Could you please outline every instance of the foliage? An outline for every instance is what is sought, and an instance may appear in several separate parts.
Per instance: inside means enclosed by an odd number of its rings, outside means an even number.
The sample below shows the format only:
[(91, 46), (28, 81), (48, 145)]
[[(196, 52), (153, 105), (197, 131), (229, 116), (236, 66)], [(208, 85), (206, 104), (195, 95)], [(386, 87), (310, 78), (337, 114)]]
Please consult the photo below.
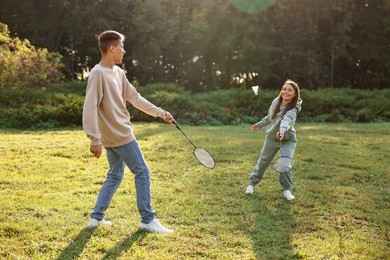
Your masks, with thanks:
[(81, 125), (82, 111), (85, 93), (85, 82), (79, 82), (75, 81), (53, 85), (47, 88), (29, 88), (31, 89), (20, 88), (0, 89), (0, 126), (8, 128), (49, 128)]
[[(197, 93), (192, 93), (182, 87), (172, 84), (159, 83), (137, 88), (140, 94), (154, 104), (172, 113), (176, 119), (183, 123), (195, 125), (235, 125), (245, 123), (254, 123), (258, 121), (268, 113), (268, 109), (272, 101), (278, 94), (278, 90), (268, 90), (260, 89), (259, 95), (255, 96), (251, 89), (226, 89)], [(30, 89), (20, 88), (0, 89), (0, 128), (48, 128), (70, 126), (80, 126), (86, 85), (86, 81), (72, 81), (66, 83), (56, 84), (46, 88), (34, 88)], [(390, 89), (378, 90), (334, 89), (328, 89), (311, 90), (303, 89), (301, 95), (303, 101), (302, 110), (297, 117), (301, 121), (338, 123), (341, 122), (359, 122), (390, 121)], [(133, 121), (155, 122), (157, 120), (129, 104), (127, 106)]]
[(62, 77), (60, 70), (62, 68), (61, 57), (58, 53), (50, 53), (47, 49), (37, 48), (30, 44), (29, 40), (22, 40), (17, 37), (11, 38), (7, 25), (0, 23), (0, 88), (15, 86), (24, 87), (28, 87), (45, 86), (51, 83), (60, 81)]
[(388, 101), (390, 93), (390, 89), (382, 90), (360, 90), (344, 88), (345, 89), (323, 89), (312, 91), (302, 90), (301, 94), (304, 101), (302, 112), (303, 118), (317, 118), (320, 116), (325, 116), (325, 122), (340, 122), (344, 121), (361, 122), (371, 122), (377, 120), (388, 120), (387, 115), (390, 108), (390, 102)]
[(68, 78), (81, 77), (101, 59), (95, 39), (102, 30), (115, 29), (126, 35), (124, 66), (131, 80), (143, 86), (160, 82), (178, 84), (193, 92), (231, 88), (244, 88), (254, 85), (260, 85), (264, 88), (271, 89), (281, 84), (288, 78), (294, 79), (307, 89), (317, 89), (323, 87), (370, 89), (386, 88), (390, 83), (390, 50), (388, 42), (390, 35), (390, 5), (388, 0), (277, 0), (213, 0), (149, 0), (137, 1), (117, 0), (105, 1), (58, 0), (54, 6), (51, 1), (3, 0), (0, 12), (0, 20), (8, 24), (15, 33), (30, 40), (33, 44), (62, 54), (65, 65), (64, 69)]
[(49, 131), (0, 131), (0, 205), (0, 258), (5, 259), (255, 259), (387, 259), (390, 254), (389, 235), (390, 183), (388, 166), (385, 162), (390, 160), (390, 123), (360, 124), (297, 124), (298, 144), (295, 155), (294, 184), (293, 190), (296, 200), (289, 202), (284, 199), (277, 175), (270, 168), (251, 197), (244, 194), (250, 172), (257, 160), (265, 132), (255, 133), (250, 130), (250, 125), (209, 127), (182, 126), (184, 130), (196, 144), (207, 148), (216, 159), (217, 165), (213, 170), (203, 168), (192, 155), (193, 148), (177, 129), (167, 124), (135, 123), (134, 127), (138, 141), (151, 170), (153, 207), (162, 223), (176, 232), (168, 236), (137, 231), (140, 220), (135, 201), (134, 177), (128, 170), (105, 216), (114, 226), (87, 229), (86, 225), (107, 171), (107, 160), (93, 158), (89, 151), (89, 140), (80, 129)]

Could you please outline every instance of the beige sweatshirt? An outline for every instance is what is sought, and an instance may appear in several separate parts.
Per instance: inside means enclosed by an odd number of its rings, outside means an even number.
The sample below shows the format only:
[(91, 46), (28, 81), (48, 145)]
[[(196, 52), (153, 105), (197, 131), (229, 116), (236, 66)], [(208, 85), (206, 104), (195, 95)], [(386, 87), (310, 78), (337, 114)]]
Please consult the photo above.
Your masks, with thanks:
[(135, 139), (130, 121), (130, 115), (126, 107), (126, 101), (130, 102), (133, 106), (150, 115), (156, 117), (161, 117), (164, 111), (160, 108), (155, 106), (140, 95), (132, 84), (128, 80), (123, 70), (116, 65), (111, 69), (97, 64), (90, 73), (86, 90), (86, 95), (83, 110), (83, 128), (86, 134), (91, 140), (91, 145), (97, 145), (101, 144), (105, 147), (117, 147), (128, 143)]

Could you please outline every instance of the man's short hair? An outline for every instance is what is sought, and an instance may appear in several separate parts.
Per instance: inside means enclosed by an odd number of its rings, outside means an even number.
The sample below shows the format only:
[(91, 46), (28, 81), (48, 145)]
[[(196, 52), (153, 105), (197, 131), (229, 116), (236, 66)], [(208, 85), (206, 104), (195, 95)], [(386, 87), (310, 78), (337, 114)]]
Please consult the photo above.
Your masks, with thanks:
[(102, 54), (105, 54), (110, 46), (118, 44), (120, 42), (124, 41), (125, 38), (124, 35), (118, 32), (112, 30), (108, 30), (101, 33), (98, 37), (98, 45), (100, 50)]

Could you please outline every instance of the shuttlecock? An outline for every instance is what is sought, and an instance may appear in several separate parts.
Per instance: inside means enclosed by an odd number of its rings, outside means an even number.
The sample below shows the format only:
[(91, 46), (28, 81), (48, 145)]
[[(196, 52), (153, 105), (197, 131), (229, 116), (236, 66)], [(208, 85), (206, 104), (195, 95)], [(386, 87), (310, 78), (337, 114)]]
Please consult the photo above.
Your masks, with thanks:
[(259, 86), (252, 86), (252, 89), (255, 95), (258, 95), (258, 90)]

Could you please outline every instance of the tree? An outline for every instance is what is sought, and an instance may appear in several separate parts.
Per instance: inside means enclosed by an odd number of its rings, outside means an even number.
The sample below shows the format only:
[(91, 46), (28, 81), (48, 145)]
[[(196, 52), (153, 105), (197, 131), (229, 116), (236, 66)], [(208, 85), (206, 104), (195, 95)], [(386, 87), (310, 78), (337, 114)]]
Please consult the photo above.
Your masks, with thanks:
[[(81, 75), (99, 61), (100, 55), (96, 41), (99, 33), (108, 29), (118, 30), (126, 36), (125, 47), (127, 52), (123, 66), (127, 71), (129, 79), (139, 85), (160, 82), (170, 82), (182, 85), (194, 91), (201, 91), (222, 88), (246, 88), (254, 84), (267, 88), (278, 86), (287, 78), (294, 79), (306, 88), (335, 87), (372, 88), (382, 88), (389, 84), (390, 50), (389, 46), (390, 32), (390, 0), (384, 0), (269, 0), (265, 1), (243, 0), (105, 0), (91, 1), (83, 0), (33, 1), (21, 0), (17, 1), (3, 0), (0, 12), (0, 21), (6, 22), (17, 35), (30, 40), (33, 45), (61, 53), (65, 66), (63, 70), (68, 79)], [(260, 3), (267, 3), (267, 9), (261, 9)]]
[(47, 49), (37, 48), (30, 44), (29, 40), (22, 40), (16, 37), (12, 38), (10, 37), (10, 33), (7, 25), (0, 23), (0, 87), (13, 87), (17, 86), (24, 87), (29, 87), (46, 86), (50, 83), (60, 81), (62, 77), (60, 70), (62, 66), (61, 61), (60, 63), (61, 57), (58, 53), (50, 53)]
[(352, 87), (361, 88), (385, 88), (390, 82), (390, 62), (389, 64), (390, 56), (390, 1), (386, 0), (355, 0), (355, 9), (353, 15), (353, 26), (351, 32), (351, 36), (352, 40), (348, 46), (348, 50), (351, 59), (348, 64), (342, 64), (347, 72), (346, 76), (348, 77), (349, 83)]

